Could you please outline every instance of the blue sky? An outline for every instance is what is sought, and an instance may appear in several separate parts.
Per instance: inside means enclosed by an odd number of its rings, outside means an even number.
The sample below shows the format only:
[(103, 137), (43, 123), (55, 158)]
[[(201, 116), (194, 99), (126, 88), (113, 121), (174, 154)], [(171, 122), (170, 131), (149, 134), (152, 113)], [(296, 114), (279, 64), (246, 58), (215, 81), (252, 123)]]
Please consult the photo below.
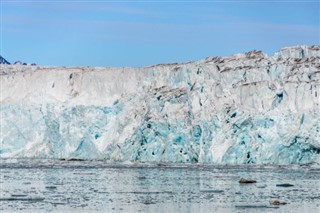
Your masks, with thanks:
[(320, 13), (320, 1), (69, 1), (27, 1), (1, 0), (1, 55), (11, 62), (18, 60), (25, 62), (34, 62), (40, 65), (61, 65), (70, 66), (74, 65), (89, 66), (144, 66), (168, 62), (179, 62), (197, 60), (210, 56), (220, 56), (257, 49), (262, 50), (270, 55), (284, 46), (299, 45), (320, 45), (320, 31), (319, 25)]

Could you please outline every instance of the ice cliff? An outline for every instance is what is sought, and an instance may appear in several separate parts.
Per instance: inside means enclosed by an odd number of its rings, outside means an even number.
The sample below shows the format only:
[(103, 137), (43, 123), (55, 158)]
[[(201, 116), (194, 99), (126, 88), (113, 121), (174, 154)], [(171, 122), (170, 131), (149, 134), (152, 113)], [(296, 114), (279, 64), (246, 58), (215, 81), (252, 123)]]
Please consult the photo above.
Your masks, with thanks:
[(296, 46), (282, 49), (270, 57), (259, 51), (254, 51), (223, 57), (210, 57), (196, 62), (165, 64), (139, 68), (69, 67), (51, 67), (8, 65), (1, 65), (1, 139), (0, 158), (14, 157), (106, 159), (116, 161), (171, 162), (194, 162), (216, 164), (283, 164), (320, 162), (320, 46)]

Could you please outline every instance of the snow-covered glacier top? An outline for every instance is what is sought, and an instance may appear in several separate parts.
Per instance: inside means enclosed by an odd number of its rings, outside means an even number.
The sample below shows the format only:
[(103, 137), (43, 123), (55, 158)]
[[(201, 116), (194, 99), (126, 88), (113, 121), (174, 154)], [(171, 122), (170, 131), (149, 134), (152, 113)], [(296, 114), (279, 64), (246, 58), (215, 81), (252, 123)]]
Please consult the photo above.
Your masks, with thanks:
[(104, 159), (116, 161), (169, 162), (193, 162), (219, 164), (279, 164), (320, 162), (320, 46), (297, 46), (284, 48), (270, 57), (260, 51), (254, 51), (222, 57), (211, 57), (195, 62), (164, 64), (140, 68), (76, 67), (58, 67), (1, 65), (1, 136), (0, 157), (74, 158), (95, 159)]

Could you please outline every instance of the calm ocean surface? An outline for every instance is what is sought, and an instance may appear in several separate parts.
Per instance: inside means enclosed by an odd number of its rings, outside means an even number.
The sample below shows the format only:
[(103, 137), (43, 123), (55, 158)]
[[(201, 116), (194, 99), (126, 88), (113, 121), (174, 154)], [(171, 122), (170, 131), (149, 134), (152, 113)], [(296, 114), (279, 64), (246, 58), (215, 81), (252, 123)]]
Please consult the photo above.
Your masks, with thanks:
[[(280, 212), (320, 212), (320, 165), (266, 166), (214, 166), (210, 165), (162, 164), (120, 164), (101, 161), (75, 161), (16, 159), (0, 159), (1, 178), (0, 183), (0, 212), (131, 212)], [(254, 179), (258, 183), (248, 184), (239, 184), (240, 178)], [(272, 205), (268, 202), (276, 200), (288, 203), (284, 205)], [(294, 185), (289, 187), (281, 187), (276, 184), (289, 184)]]

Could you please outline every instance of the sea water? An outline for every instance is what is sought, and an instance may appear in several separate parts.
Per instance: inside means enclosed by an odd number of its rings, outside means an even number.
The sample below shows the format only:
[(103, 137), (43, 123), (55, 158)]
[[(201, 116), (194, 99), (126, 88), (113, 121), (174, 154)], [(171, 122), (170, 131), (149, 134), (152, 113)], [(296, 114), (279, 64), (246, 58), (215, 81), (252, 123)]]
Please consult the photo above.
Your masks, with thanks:
[[(135, 212), (320, 212), (320, 165), (260, 166), (256, 165), (244, 166), (239, 166), (191, 164), (158, 164), (136, 163), (118, 163), (102, 161), (76, 161), (41, 159), (1, 159), (0, 167), (1, 171), (0, 194), (0, 212)], [(251, 184), (239, 184), (241, 178), (251, 179), (258, 182)], [(281, 205), (273, 205), (269, 203), (276, 200), (287, 204)], [(279, 184), (289, 184), (294, 185), (289, 187), (280, 187)]]

